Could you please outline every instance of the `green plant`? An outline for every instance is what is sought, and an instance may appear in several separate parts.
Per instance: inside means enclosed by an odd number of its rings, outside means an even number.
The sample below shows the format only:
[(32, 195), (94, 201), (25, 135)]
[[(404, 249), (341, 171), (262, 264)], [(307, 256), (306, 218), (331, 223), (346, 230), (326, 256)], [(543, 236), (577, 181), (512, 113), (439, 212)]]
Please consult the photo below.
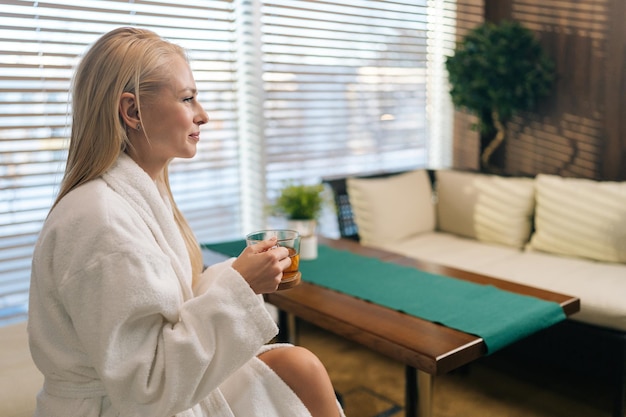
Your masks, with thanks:
[(291, 220), (311, 220), (316, 219), (320, 214), (326, 199), (323, 194), (324, 188), (322, 184), (311, 185), (295, 184), (289, 184), (281, 189), (280, 194), (271, 208), (274, 214), (283, 215)]
[(517, 22), (503, 21), (498, 24), (487, 22), (470, 31), (457, 46), (454, 55), (447, 58), (446, 62), (451, 88), (450, 92), (454, 105), (459, 108), (464, 108), (478, 117), (477, 128), (483, 137), (487, 137), (489, 141), (484, 148), (481, 157), (481, 163), (484, 168), (489, 168), (489, 158), (506, 138), (506, 124), (517, 111), (532, 109), (539, 99), (549, 94), (554, 80), (554, 63), (544, 51), (532, 32)]

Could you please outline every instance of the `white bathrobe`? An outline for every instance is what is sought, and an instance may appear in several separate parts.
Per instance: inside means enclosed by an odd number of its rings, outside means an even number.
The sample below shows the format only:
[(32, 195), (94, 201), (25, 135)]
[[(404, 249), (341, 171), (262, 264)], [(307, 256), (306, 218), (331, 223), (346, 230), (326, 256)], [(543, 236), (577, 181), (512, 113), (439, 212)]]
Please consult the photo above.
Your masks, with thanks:
[(122, 155), (112, 169), (100, 178), (73, 190), (56, 206), (45, 223), (35, 250), (32, 270), (28, 329), (33, 359), (45, 377), (44, 387), (38, 395), (36, 417), (169, 417), (173, 416), (310, 417), (310, 413), (291, 389), (255, 355), (272, 347), (265, 344), (277, 334), (277, 328), (262, 301), (231, 266), (232, 260), (207, 268), (195, 289), (191, 285), (191, 269), (183, 240), (173, 219), (171, 208), (149, 176), (126, 155)]

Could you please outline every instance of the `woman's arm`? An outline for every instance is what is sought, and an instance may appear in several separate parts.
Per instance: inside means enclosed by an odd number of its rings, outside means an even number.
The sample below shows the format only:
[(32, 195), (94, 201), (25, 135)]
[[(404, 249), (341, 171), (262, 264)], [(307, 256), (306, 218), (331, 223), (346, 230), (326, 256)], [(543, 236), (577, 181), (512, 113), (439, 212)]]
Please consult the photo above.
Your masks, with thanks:
[(262, 303), (242, 277), (229, 266), (206, 271), (205, 290), (201, 295), (183, 302), (178, 280), (170, 266), (167, 258), (139, 252), (136, 247), (133, 252), (125, 251), (96, 257), (80, 274), (64, 281), (60, 293), (70, 315), (76, 332), (102, 381), (114, 407), (124, 415), (170, 416), (194, 405), (216, 388), (233, 372), (254, 356), (260, 346), (269, 341), (277, 332), (276, 325)]

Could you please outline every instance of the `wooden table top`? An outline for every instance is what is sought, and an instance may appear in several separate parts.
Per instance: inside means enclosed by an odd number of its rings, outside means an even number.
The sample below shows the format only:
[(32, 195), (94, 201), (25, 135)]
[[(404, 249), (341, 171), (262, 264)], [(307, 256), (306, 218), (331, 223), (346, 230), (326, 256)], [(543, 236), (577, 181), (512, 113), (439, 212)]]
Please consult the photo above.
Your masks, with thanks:
[[(482, 338), (412, 316), (303, 281), (298, 287), (265, 295), (265, 300), (280, 309), (304, 320), (431, 375), (441, 375), (480, 358), (486, 353), (486, 347)], [(349, 251), (362, 255), (417, 268), (428, 272), (457, 278), (481, 284), (489, 284), (501, 289), (559, 303), (567, 316), (580, 310), (580, 300), (577, 298), (460, 270), (417, 260), (381, 250), (364, 247), (354, 241), (343, 239), (336, 240), (320, 237), (320, 242), (330, 247)]]

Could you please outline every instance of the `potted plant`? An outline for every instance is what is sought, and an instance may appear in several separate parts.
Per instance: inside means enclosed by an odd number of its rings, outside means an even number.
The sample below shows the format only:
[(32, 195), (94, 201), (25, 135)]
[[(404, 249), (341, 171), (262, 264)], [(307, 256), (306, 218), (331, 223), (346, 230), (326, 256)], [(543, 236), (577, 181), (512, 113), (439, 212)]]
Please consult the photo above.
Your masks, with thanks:
[(498, 24), (487, 22), (471, 30), (457, 46), (454, 55), (447, 58), (446, 62), (451, 88), (450, 92), (453, 103), (456, 107), (465, 109), (478, 117), (478, 122), (475, 126), (481, 135), (481, 169), (494, 172), (495, 168), (489, 163), (494, 152), (506, 139), (506, 124), (517, 111), (532, 109), (538, 100), (550, 92), (555, 77), (554, 64), (542, 48), (532, 31), (513, 21), (503, 21)]
[(299, 184), (288, 184), (280, 190), (280, 193), (273, 206), (274, 213), (283, 215), (290, 220), (316, 220), (320, 214), (325, 200), (323, 194), (324, 189), (322, 184), (309, 185)]
[(303, 184), (294, 184), (290, 183), (282, 188), (279, 195), (274, 203), (271, 207), (272, 214), (284, 216), (287, 220), (288, 227), (299, 232), (301, 236), (301, 253), (300, 255), (302, 259), (313, 259), (317, 257), (317, 238), (315, 233), (318, 219), (326, 200), (324, 193), (324, 188), (322, 184), (307, 185)]

